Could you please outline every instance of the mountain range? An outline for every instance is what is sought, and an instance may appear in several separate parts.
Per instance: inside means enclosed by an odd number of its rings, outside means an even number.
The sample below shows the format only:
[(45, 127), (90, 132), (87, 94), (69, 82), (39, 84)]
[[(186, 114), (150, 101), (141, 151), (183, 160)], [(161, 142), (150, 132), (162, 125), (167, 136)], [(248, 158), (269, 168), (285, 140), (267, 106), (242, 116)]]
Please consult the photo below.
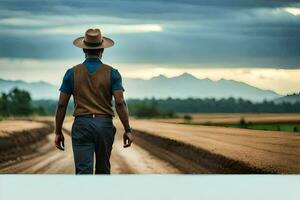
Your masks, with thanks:
[(270, 100), (280, 97), (280, 95), (270, 90), (265, 90), (254, 87), (249, 85), (245, 83), (232, 80), (225, 80), (223, 79), (216, 81), (211, 80), (207, 78), (203, 79), (199, 79), (192, 75), (187, 73), (185, 73), (179, 76), (168, 78), (162, 75), (157, 76), (152, 78), (148, 80), (136, 79), (125, 79), (124, 84), (125, 90), (129, 91), (125, 94), (133, 98), (141, 98), (148, 97), (165, 98), (169, 97), (180, 98), (194, 97), (201, 98), (206, 98), (211, 97), (218, 98), (226, 98), (230, 97), (247, 99), (253, 101), (261, 101), (265, 99)]
[[(245, 83), (232, 80), (225, 80), (223, 79), (215, 81), (205, 78), (206, 79), (199, 79), (192, 75), (187, 73), (185, 73), (179, 76), (168, 78), (162, 75), (154, 77), (148, 80), (138, 79), (123, 79), (123, 86), (124, 84), (126, 98), (153, 98), (151, 97), (160, 98), (166, 98), (170, 97), (175, 98), (186, 98), (190, 97), (197, 98), (208, 98), (213, 97), (218, 99), (231, 97), (247, 99), (253, 101), (273, 100), (282, 97), (272, 90), (265, 90), (251, 86)], [(31, 93), (33, 99), (57, 99), (58, 95), (59, 95), (58, 86), (53, 85), (45, 82), (36, 82), (30, 83), (18, 80), (16, 81), (0, 79), (0, 92), (4, 92), (6, 93), (13, 88), (16, 87), (27, 90)]]
[(49, 83), (41, 81), (39, 82), (33, 82), (31, 83), (19, 80), (13, 81), (15, 80), (8, 80), (0, 79), (0, 92), (7, 93), (12, 89), (16, 87), (27, 91), (31, 93), (31, 97), (34, 99), (57, 99), (59, 94), (58, 87)]

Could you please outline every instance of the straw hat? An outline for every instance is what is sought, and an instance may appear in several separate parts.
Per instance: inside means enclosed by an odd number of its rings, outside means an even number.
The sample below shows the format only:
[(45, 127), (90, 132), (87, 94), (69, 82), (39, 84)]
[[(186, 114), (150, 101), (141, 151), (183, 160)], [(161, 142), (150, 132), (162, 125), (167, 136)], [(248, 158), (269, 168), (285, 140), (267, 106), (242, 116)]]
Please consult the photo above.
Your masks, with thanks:
[(84, 37), (80, 37), (74, 40), (73, 43), (76, 46), (80, 48), (89, 49), (90, 49), (108, 48), (114, 45), (114, 41), (109, 38), (102, 36), (101, 31), (98, 29), (89, 29), (85, 32), (85, 36)]

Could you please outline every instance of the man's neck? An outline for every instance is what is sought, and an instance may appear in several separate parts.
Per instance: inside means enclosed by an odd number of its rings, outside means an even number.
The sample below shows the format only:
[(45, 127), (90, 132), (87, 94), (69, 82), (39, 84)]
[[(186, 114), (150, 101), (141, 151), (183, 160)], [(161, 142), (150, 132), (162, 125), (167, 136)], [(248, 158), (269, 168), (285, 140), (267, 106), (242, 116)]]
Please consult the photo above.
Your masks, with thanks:
[(100, 59), (100, 57), (95, 55), (89, 55), (85, 57), (88, 58), (95, 58)]

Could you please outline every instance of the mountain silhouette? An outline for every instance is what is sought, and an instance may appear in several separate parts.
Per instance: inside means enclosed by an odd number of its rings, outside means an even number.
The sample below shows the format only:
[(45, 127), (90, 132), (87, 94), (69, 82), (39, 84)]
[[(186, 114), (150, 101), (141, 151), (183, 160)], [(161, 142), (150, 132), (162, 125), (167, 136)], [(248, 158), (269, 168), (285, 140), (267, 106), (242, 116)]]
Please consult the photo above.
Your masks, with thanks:
[[(170, 97), (175, 98), (186, 98), (190, 97), (197, 98), (209, 98), (213, 97), (218, 99), (231, 97), (247, 99), (253, 101), (273, 100), (281, 97), (280, 95), (271, 90), (265, 90), (254, 87), (242, 82), (230, 80), (221, 79), (217, 81), (214, 81), (207, 78), (203, 79), (199, 79), (191, 74), (187, 73), (183, 73), (182, 75), (169, 78), (163, 75), (155, 76), (148, 80), (138, 79), (123, 79), (123, 86), (124, 84), (126, 98), (166, 98)], [(0, 92), (4, 92), (6, 93), (13, 88), (16, 87), (29, 91), (32, 95), (33, 99), (57, 99), (59, 94), (58, 88), (60, 87), (44, 82), (36, 82), (30, 83), (23, 81), (16, 81), (0, 79)]]
[(207, 78), (203, 79), (199, 79), (192, 75), (188, 73), (183, 73), (182, 75), (174, 77), (168, 78), (164, 75), (160, 75), (152, 78), (148, 80), (136, 79), (124, 79), (124, 87), (126, 91), (126, 97), (137, 98), (153, 97), (158, 98), (166, 98), (170, 97), (179, 98), (186, 98), (190, 97), (199, 98), (208, 98), (212, 97), (217, 98), (226, 98), (230, 97), (247, 99), (252, 101), (256, 101), (271, 100), (281, 96), (275, 92), (271, 90), (265, 90), (249, 85), (245, 83), (232, 80), (221, 79), (217, 81), (214, 81)]

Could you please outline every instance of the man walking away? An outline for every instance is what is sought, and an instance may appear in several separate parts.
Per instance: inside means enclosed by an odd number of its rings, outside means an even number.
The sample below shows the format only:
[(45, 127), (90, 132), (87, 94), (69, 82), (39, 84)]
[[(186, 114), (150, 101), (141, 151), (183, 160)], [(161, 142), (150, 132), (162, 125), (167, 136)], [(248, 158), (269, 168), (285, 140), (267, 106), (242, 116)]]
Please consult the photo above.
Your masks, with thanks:
[(75, 118), (71, 131), (72, 143), (76, 174), (93, 174), (94, 170), (94, 154), (95, 156), (95, 174), (110, 174), (110, 157), (116, 129), (112, 120), (114, 116), (112, 105), (112, 96), (114, 97), (116, 110), (123, 125), (125, 130), (123, 137), (125, 148), (130, 146), (133, 140), (132, 132), (129, 123), (127, 107), (123, 95), (124, 90), (122, 85), (121, 76), (117, 70), (108, 65), (102, 63), (101, 59), (105, 48), (111, 47), (115, 44), (111, 39), (102, 36), (100, 29), (88, 29), (84, 37), (80, 37), (74, 40), (73, 44), (78, 47), (83, 49), (86, 57), (85, 61), (67, 70), (60, 88), (60, 94), (56, 114), (56, 132), (55, 144), (58, 149), (64, 150), (64, 137), (62, 131), (62, 126), (65, 116), (68, 103), (71, 95), (73, 95), (74, 101), (74, 111), (73, 115)]

